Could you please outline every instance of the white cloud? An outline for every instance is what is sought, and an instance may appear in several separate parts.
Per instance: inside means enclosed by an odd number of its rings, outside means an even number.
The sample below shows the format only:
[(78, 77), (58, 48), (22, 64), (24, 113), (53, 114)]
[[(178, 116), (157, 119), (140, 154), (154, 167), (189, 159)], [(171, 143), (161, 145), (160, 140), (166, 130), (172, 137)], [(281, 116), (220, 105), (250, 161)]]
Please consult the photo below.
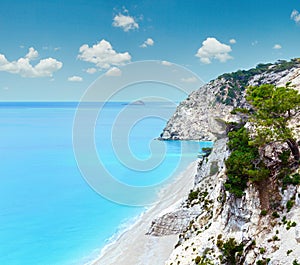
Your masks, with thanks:
[(291, 19), (295, 21), (295, 23), (300, 23), (300, 15), (298, 11), (294, 9), (291, 14), (290, 17)]
[(16, 61), (11, 61), (11, 62), (6, 59), (5, 55), (0, 54), (0, 71), (2, 71), (20, 75), (23, 77), (28, 77), (32, 78), (39, 77), (51, 77), (55, 71), (57, 71), (62, 68), (63, 63), (56, 60), (52, 58), (48, 58), (40, 60), (36, 65), (32, 65), (30, 62), (38, 57), (38, 52), (32, 47), (30, 47), (28, 52), (25, 56), (20, 58)]
[(120, 76), (122, 75), (122, 71), (118, 68), (117, 67), (113, 67), (109, 69), (105, 74), (107, 76)]
[(111, 24), (115, 27), (119, 27), (121, 28), (126, 32), (128, 32), (130, 30), (138, 29), (139, 27), (138, 23), (136, 22), (134, 18), (128, 15), (124, 15), (120, 13), (113, 18), (113, 23)]
[(79, 76), (72, 76), (68, 78), (68, 81), (73, 82), (79, 82), (83, 81), (83, 78)]
[(193, 83), (197, 81), (197, 78), (193, 76), (191, 77), (185, 78), (181, 78), (181, 81), (187, 83)]
[(230, 39), (229, 42), (231, 44), (236, 44), (236, 40), (234, 39)]
[(200, 58), (201, 63), (210, 64), (212, 59), (215, 59), (220, 61), (221, 62), (225, 62), (228, 60), (234, 58), (229, 55), (229, 54), (232, 50), (230, 46), (222, 43), (217, 40), (218, 39), (212, 38), (208, 38), (202, 43), (202, 47), (199, 48), (195, 56)]
[(85, 71), (90, 74), (95, 74), (93, 73), (97, 72), (97, 69), (95, 68), (89, 68)]
[(275, 44), (273, 47), (273, 49), (277, 49), (277, 50), (282, 48), (283, 47), (279, 44)]
[(37, 58), (39, 54), (38, 53), (33, 47), (30, 47), (28, 52), (25, 57), (26, 58), (29, 60), (33, 60)]
[(79, 52), (78, 59), (92, 63), (93, 63), (98, 67), (102, 69), (107, 69), (111, 67), (112, 66), (118, 66), (123, 65), (126, 63), (130, 62), (131, 58), (131, 56), (128, 52), (122, 53), (118, 53), (114, 50), (109, 42), (104, 39), (90, 47), (86, 44), (82, 45), (79, 50)]
[(167, 61), (162, 61), (161, 64), (167, 66), (171, 66), (173, 64)]
[(154, 44), (154, 42), (152, 38), (148, 38), (145, 43), (149, 46), (153, 46)]
[(140, 47), (145, 48), (149, 46), (153, 46), (154, 44), (154, 40), (151, 38), (147, 38), (147, 41), (146, 39), (142, 45), (140, 45)]

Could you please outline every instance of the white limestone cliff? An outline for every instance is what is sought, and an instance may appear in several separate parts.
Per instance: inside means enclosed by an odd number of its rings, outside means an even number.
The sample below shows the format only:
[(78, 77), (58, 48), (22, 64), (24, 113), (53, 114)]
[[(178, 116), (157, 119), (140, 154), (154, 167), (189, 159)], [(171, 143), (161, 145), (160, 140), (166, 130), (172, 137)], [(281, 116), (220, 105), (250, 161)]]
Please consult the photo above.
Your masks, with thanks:
[[(286, 190), (279, 190), (277, 195), (280, 211), (265, 215), (262, 199), (255, 185), (249, 184), (242, 198), (236, 198), (224, 189), (226, 178), (225, 160), (229, 154), (227, 143), (225, 122), (237, 120), (235, 116), (230, 113), (233, 108), (245, 106), (245, 89), (236, 89), (234, 96), (228, 99), (228, 95), (232, 86), (236, 86), (234, 80), (225, 75), (212, 81), (192, 94), (179, 105), (175, 113), (168, 123), (161, 136), (162, 140), (179, 139), (187, 140), (192, 139), (206, 139), (215, 141), (211, 154), (199, 161), (198, 169), (193, 190), (184, 202), (174, 210), (165, 213), (153, 221), (148, 234), (154, 236), (162, 236), (168, 234), (178, 234), (178, 243), (175, 247), (173, 252), (165, 264), (170, 265), (221, 264), (270, 264), (274, 265), (293, 264), (300, 264), (300, 186), (288, 186)], [(283, 87), (288, 81), (295, 85), (295, 89), (300, 90), (300, 69), (299, 60), (291, 68), (281, 70), (279, 66), (268, 65), (268, 71), (257, 73), (249, 77), (243, 85), (249, 86), (270, 83)], [(221, 246), (230, 239), (234, 239), (237, 244), (243, 244), (243, 250), (238, 259), (237, 263), (224, 263), (224, 253)], [(265, 157), (271, 162), (276, 160), (275, 147), (270, 146), (265, 151)], [(300, 140), (299, 125), (300, 118), (296, 117), (291, 124)], [(293, 201), (292, 209), (287, 208), (287, 201)]]

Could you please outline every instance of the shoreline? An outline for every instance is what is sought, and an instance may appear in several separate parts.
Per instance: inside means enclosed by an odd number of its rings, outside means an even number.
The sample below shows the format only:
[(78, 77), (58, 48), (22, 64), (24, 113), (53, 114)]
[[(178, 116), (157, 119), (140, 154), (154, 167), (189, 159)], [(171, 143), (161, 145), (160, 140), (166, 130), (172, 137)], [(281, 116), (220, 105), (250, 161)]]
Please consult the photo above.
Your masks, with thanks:
[[(197, 171), (197, 167), (198, 159), (192, 162), (169, 183), (160, 191), (158, 202), (140, 215), (134, 223), (130, 226), (113, 241), (109, 243), (102, 249), (99, 257), (85, 265), (111, 265), (115, 264), (130, 265), (163, 265), (170, 255), (174, 248), (174, 247), (178, 240), (178, 235), (173, 235), (158, 237), (147, 235), (146, 234), (153, 220), (165, 212), (170, 211), (174, 208), (188, 196), (188, 192), (193, 188), (194, 182), (194, 177)], [(170, 194), (174, 194), (174, 196), (170, 196)]]

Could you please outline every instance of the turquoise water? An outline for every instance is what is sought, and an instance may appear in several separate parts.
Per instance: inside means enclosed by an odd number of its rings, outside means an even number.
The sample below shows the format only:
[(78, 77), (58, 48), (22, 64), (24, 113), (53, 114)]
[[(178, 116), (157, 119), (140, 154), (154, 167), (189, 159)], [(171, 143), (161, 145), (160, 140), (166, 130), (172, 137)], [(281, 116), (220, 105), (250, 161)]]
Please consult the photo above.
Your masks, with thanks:
[[(1, 103), (0, 108), (0, 171), (0, 264), (7, 265), (60, 265), (83, 264), (99, 255), (100, 249), (108, 243), (110, 238), (130, 224), (131, 220), (142, 212), (145, 208), (125, 206), (106, 200), (90, 188), (81, 175), (74, 156), (72, 144), (72, 129), (74, 116), (76, 109), (76, 103), (31, 103), (5, 104)], [(142, 172), (135, 171), (119, 163), (110, 145), (111, 136), (110, 131), (113, 121), (120, 109), (124, 108), (124, 104), (118, 103), (113, 103), (105, 106), (103, 116), (98, 121), (96, 128), (96, 142), (99, 149), (99, 157), (116, 178), (131, 185), (151, 185), (165, 180), (176, 167), (181, 156), (180, 151), (180, 142), (171, 141), (163, 143), (167, 146), (166, 158), (161, 165), (149, 172)], [(158, 136), (165, 125), (165, 121), (151, 117), (141, 121), (134, 126), (129, 134), (129, 145), (136, 156), (142, 159), (147, 158), (150, 154), (148, 143), (152, 139)], [(210, 146), (211, 143), (188, 142), (188, 152), (183, 154), (184, 160), (179, 171), (196, 158), (201, 146)], [(156, 108), (170, 115), (174, 112), (174, 106), (155, 104)], [(153, 108), (150, 103), (143, 106), (132, 106), (137, 112), (139, 108)], [(117, 131), (122, 134), (122, 126), (126, 127), (126, 119), (118, 127)]]

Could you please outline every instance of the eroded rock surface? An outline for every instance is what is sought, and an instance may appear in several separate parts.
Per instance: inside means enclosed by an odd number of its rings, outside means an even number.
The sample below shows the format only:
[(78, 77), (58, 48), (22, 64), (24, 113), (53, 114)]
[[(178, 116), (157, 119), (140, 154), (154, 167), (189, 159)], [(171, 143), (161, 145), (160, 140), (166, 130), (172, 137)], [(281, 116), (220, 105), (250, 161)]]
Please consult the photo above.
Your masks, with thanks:
[[(283, 86), (288, 82), (292, 82), (296, 90), (300, 90), (300, 69), (299, 60), (287, 70), (281, 65), (271, 65), (262, 67), (265, 71), (253, 71), (253, 76), (246, 72), (224, 75), (212, 81), (193, 93), (179, 105), (175, 113), (168, 123), (161, 136), (162, 140), (177, 139), (189, 140), (191, 139), (216, 141), (211, 154), (198, 162), (198, 172), (195, 178), (194, 189), (184, 202), (174, 209), (155, 219), (148, 231), (149, 235), (161, 236), (171, 234), (179, 234), (178, 242), (166, 265), (192, 265), (201, 259), (202, 264), (222, 264), (220, 257), (224, 254), (221, 250), (222, 244), (232, 238), (239, 244), (243, 244), (244, 248), (237, 264), (270, 264), (274, 265), (300, 263), (300, 186), (289, 185), (285, 190), (279, 190), (276, 198), (279, 204), (280, 212), (264, 214), (259, 192), (253, 184), (249, 185), (242, 198), (236, 198), (227, 192), (224, 187), (226, 179), (225, 161), (228, 156), (225, 122), (238, 120), (238, 118), (230, 113), (235, 107), (247, 107), (245, 99), (245, 87), (267, 83)], [(262, 152), (265, 159), (269, 166), (275, 170), (279, 161), (278, 155), (286, 150), (287, 146), (274, 144), (266, 147)], [(290, 125), (299, 138), (300, 132), (300, 116), (294, 118)], [(286, 206), (291, 203), (291, 207)]]

